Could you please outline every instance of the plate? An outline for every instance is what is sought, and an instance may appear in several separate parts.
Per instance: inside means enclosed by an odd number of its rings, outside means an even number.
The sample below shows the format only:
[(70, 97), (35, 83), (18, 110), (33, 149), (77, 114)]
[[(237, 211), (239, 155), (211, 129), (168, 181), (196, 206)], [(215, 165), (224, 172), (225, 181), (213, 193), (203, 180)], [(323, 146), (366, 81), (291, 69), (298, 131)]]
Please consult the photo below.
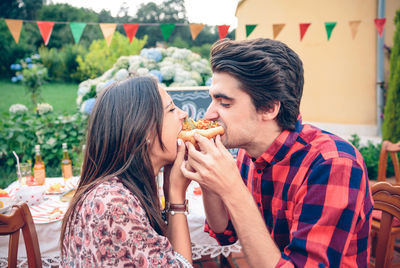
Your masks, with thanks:
[(5, 214), (5, 212), (6, 212), (13, 207), (11, 206), (13, 205), (9, 205), (7, 206), (6, 206), (2, 208), (0, 208), (0, 214)]
[(67, 187), (66, 186), (62, 184), (59, 183), (49, 184), (46, 190), (46, 195), (57, 195), (65, 193), (65, 192), (69, 190), (65, 188)]
[(61, 196), (60, 197), (60, 201), (65, 202), (70, 202), (75, 194), (76, 190), (77, 189), (72, 189), (68, 191)]

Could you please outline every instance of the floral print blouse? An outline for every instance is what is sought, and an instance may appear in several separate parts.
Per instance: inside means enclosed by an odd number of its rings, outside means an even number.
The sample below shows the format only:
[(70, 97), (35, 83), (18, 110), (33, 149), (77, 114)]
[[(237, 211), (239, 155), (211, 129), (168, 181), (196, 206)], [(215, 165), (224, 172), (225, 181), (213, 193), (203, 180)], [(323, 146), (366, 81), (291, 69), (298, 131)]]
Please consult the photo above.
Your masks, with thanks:
[(167, 237), (159, 235), (152, 227), (140, 202), (116, 177), (97, 185), (78, 202), (76, 209), (72, 214), (66, 230), (63, 245), (64, 252), (62, 263), (62, 267), (186, 267), (191, 265), (182, 256), (174, 251)]

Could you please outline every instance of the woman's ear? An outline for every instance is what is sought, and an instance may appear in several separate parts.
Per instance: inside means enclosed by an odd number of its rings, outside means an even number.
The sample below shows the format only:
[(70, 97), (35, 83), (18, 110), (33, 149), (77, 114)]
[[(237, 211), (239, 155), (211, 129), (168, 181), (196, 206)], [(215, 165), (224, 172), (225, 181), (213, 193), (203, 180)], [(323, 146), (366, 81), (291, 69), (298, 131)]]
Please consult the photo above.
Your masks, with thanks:
[(262, 111), (262, 119), (266, 121), (273, 120), (276, 118), (279, 112), (281, 103), (279, 101), (275, 101), (271, 108), (268, 109), (264, 111)]

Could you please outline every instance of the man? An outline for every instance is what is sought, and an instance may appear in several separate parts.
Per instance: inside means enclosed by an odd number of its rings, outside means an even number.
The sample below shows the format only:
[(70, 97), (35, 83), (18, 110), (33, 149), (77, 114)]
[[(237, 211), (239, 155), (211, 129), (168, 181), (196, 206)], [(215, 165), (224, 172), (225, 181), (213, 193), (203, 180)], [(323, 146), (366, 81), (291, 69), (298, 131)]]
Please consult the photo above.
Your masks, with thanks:
[[(239, 238), (247, 260), (251, 267), (367, 267), (369, 259), (369, 236), (373, 203), (368, 183), (366, 168), (361, 155), (352, 145), (340, 138), (310, 125), (302, 124), (299, 110), (304, 81), (302, 63), (297, 54), (281, 42), (262, 38), (244, 41), (219, 40), (211, 49), (211, 60), (213, 76), (210, 94), (212, 100), (205, 117), (219, 122), (225, 129), (225, 134), (214, 141), (197, 135), (200, 151), (196, 150), (192, 144), (188, 143), (188, 159), (181, 167), (183, 175), (201, 184), (208, 225), (206, 229), (223, 245), (233, 243)], [(240, 148), (237, 158), (237, 165), (227, 148)]]

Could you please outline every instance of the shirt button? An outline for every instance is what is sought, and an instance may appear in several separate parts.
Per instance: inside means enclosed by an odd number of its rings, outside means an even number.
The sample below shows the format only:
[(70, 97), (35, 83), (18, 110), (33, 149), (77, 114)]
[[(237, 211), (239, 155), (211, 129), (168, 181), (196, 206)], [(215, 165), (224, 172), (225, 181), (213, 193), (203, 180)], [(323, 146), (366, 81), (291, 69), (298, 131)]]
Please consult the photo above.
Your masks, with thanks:
[(252, 161), (255, 162), (256, 160), (256, 158), (252, 158)]
[(261, 207), (261, 205), (258, 201), (257, 203), (257, 206), (260, 207)]
[(261, 169), (257, 169), (257, 173), (260, 174), (261, 174), (262, 170), (261, 172)]

